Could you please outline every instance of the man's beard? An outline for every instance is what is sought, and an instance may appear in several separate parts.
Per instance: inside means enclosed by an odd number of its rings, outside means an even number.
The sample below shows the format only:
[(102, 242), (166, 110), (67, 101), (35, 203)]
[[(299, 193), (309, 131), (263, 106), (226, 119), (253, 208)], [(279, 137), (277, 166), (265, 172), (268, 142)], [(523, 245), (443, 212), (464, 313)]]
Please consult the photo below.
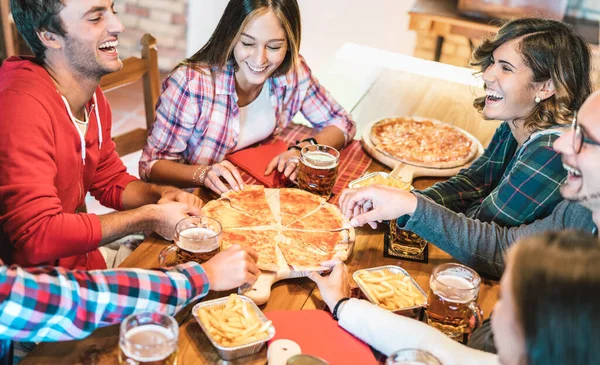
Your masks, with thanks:
[(65, 45), (65, 54), (71, 66), (77, 73), (85, 78), (92, 78), (98, 80), (103, 76), (112, 72), (112, 70), (104, 69), (97, 59), (96, 53), (89, 50), (87, 45), (75, 37), (67, 36), (69, 38)]
[(566, 198), (565, 199), (569, 201), (576, 202), (593, 211), (600, 211), (600, 192), (595, 192), (597, 193)]

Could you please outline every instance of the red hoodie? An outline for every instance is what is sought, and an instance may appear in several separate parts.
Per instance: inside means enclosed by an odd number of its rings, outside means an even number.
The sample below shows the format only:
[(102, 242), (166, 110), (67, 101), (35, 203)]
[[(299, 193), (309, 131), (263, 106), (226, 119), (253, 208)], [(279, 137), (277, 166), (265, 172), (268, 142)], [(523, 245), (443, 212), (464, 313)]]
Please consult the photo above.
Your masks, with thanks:
[[(111, 110), (99, 87), (95, 92), (98, 108), (99, 124), (95, 111), (90, 114), (88, 127), (85, 137), (85, 165), (82, 159), (82, 142), (78, 131), (70, 118), (66, 107), (50, 76), (44, 68), (26, 58), (13, 57), (4, 61), (0, 70), (0, 228), (0, 256), (6, 263), (30, 266), (46, 264), (60, 266), (70, 269), (102, 269), (107, 267), (98, 249), (102, 234), (99, 218), (93, 214), (75, 214), (76, 209), (81, 206), (88, 191), (104, 205), (122, 211), (121, 196), (125, 186), (136, 178), (126, 173), (125, 168), (115, 151), (110, 132), (112, 123)], [(86, 106), (87, 110), (93, 110), (93, 97)], [(100, 123), (102, 131), (102, 143), (100, 148), (99, 129)]]

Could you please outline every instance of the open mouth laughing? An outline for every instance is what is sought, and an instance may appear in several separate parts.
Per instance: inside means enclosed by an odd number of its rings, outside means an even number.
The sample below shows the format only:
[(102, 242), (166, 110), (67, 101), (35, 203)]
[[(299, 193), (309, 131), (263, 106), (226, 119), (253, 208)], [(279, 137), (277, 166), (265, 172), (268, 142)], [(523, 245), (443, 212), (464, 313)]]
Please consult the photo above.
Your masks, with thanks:
[(570, 177), (572, 176), (575, 177), (581, 177), (581, 172), (577, 169), (563, 162), (563, 168), (566, 170)]
[(498, 92), (494, 90), (490, 89), (486, 89), (486, 103), (495, 103), (501, 101), (504, 97)]
[(267, 70), (268, 66), (259, 67), (255, 67), (246, 62), (247, 65), (250, 70), (255, 74), (259, 75), (263, 73)]
[(118, 55), (118, 51), (117, 48), (118, 44), (118, 40), (113, 40), (115, 41), (108, 41), (101, 43), (98, 49), (104, 53), (106, 53), (112, 55)]

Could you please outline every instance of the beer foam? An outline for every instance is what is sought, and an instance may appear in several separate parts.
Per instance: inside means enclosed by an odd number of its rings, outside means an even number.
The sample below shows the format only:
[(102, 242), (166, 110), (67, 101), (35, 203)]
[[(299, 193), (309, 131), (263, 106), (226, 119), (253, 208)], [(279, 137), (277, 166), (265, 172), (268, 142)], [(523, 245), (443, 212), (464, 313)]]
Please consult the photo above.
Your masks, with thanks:
[(328, 169), (337, 166), (338, 162), (335, 156), (332, 155), (325, 152), (317, 151), (309, 152), (304, 154), (304, 158), (312, 160), (310, 162), (303, 159), (303, 162), (306, 166), (317, 169)]
[(454, 275), (439, 275), (434, 279), (439, 283), (438, 285), (434, 284), (432, 290), (444, 300), (459, 303), (467, 303), (474, 300), (474, 296), (476, 291), (472, 283), (462, 277)]
[(198, 227), (192, 227), (194, 228), (189, 228), (183, 231), (178, 235), (177, 246), (186, 251), (193, 253), (211, 252), (218, 247), (219, 243), (217, 237), (210, 240), (206, 238), (215, 237), (217, 233), (210, 229)]
[[(126, 344), (121, 343), (120, 348), (127, 357), (139, 362), (151, 362), (164, 360), (166, 358), (176, 350), (176, 345), (172, 342), (175, 338), (172, 332), (168, 329), (162, 326), (154, 324), (142, 325), (132, 329), (125, 334), (125, 340)], [(139, 346), (143, 348), (135, 348)]]

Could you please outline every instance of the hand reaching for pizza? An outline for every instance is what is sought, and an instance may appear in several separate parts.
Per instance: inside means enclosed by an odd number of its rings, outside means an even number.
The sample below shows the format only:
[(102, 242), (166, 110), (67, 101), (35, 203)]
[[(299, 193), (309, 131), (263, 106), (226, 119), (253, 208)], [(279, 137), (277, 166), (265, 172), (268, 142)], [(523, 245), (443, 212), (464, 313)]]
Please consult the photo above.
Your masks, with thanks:
[(221, 162), (213, 164), (207, 172), (202, 184), (216, 193), (220, 195), (230, 190), (223, 182), (221, 179), (222, 178), (230, 185), (233, 190), (238, 191), (243, 190), (244, 184), (243, 180), (237, 168), (233, 164), (225, 160)]
[(221, 291), (236, 288), (244, 284), (248, 284), (252, 285), (257, 279), (260, 272), (257, 265), (258, 255), (254, 249), (235, 244), (227, 249), (219, 253), (202, 265), (208, 279), (210, 290)]
[(308, 277), (316, 283), (319, 288), (321, 295), (331, 311), (332, 311), (339, 300), (345, 297), (350, 297), (350, 286), (348, 270), (347, 266), (342, 263), (337, 263), (328, 277), (323, 277), (316, 272), (311, 272)]
[(367, 223), (372, 227), (376, 227), (376, 222), (384, 220), (392, 220), (406, 214), (411, 214), (415, 211), (417, 203), (416, 197), (411, 193), (403, 190), (381, 185), (373, 185), (365, 188), (351, 189), (344, 189), (340, 195), (339, 205), (343, 214), (350, 220), (351, 225), (355, 227), (361, 226)]
[(267, 176), (274, 172), (276, 170), (283, 174), (288, 178), (293, 181), (295, 181), (297, 174), (298, 166), (299, 162), (300, 152), (295, 149), (291, 149), (277, 156), (271, 160), (266, 169), (264, 174)]

